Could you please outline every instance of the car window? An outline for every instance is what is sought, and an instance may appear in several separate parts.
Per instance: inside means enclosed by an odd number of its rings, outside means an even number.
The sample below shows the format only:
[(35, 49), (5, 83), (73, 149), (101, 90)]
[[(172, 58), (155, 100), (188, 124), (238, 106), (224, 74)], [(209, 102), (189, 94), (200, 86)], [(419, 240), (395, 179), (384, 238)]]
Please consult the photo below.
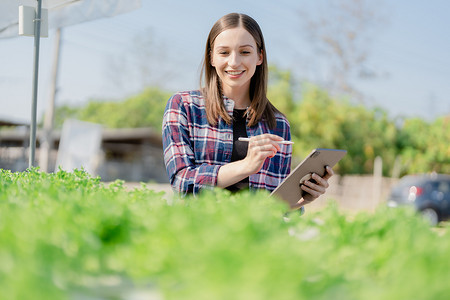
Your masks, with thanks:
[(426, 193), (430, 193), (434, 191), (437, 191), (438, 187), (438, 182), (426, 182), (423, 186), (424, 189)]
[(445, 194), (450, 194), (450, 182), (442, 181), (438, 183), (438, 185), (437, 189), (439, 192), (443, 192)]
[(398, 182), (398, 186), (401, 187), (408, 187), (414, 185), (415, 185), (421, 182), (423, 180), (419, 177), (415, 176), (405, 176)]

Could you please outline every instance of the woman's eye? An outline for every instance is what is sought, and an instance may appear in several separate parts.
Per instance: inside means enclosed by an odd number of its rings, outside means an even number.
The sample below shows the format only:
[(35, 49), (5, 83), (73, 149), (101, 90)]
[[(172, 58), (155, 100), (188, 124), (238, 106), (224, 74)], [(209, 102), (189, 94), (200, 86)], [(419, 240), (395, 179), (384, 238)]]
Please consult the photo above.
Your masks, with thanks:
[(247, 55), (251, 53), (250, 51), (243, 51), (241, 52), (243, 55)]
[(229, 53), (226, 51), (220, 51), (219, 54), (221, 55), (225, 55)]

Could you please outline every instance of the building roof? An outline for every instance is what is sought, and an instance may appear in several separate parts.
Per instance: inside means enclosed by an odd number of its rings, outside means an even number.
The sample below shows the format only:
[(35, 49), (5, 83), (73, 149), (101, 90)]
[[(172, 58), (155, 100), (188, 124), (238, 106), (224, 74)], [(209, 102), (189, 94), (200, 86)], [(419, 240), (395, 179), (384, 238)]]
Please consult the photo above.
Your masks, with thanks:
[[(162, 148), (162, 137), (160, 132), (158, 132), (151, 128), (122, 128), (120, 129), (103, 129), (102, 134), (102, 141), (108, 143), (124, 143), (139, 144), (145, 141), (147, 141), (156, 146)], [(21, 142), (29, 137), (29, 133), (28, 130), (17, 130), (14, 129), (10, 130), (0, 130), (0, 142)], [(52, 138), (55, 142), (59, 142), (61, 131), (57, 130), (52, 132)], [(38, 143), (42, 136), (42, 131), (38, 129), (36, 136)]]
[(2, 117), (0, 119), (0, 126), (27, 126), (30, 125), (24, 122), (13, 120)]

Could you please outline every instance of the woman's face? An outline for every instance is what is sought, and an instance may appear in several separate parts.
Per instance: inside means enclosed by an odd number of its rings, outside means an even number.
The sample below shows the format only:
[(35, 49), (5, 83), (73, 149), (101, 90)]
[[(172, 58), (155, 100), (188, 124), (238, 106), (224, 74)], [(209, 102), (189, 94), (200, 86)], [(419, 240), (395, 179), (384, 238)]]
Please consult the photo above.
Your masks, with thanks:
[(252, 35), (248, 31), (241, 27), (229, 29), (222, 32), (216, 37), (211, 54), (211, 64), (215, 69), (221, 81), (222, 88), (225, 95), (237, 92), (244, 92), (248, 93), (251, 79), (255, 72), (257, 65), (261, 65), (264, 56), (259, 52), (255, 41)]

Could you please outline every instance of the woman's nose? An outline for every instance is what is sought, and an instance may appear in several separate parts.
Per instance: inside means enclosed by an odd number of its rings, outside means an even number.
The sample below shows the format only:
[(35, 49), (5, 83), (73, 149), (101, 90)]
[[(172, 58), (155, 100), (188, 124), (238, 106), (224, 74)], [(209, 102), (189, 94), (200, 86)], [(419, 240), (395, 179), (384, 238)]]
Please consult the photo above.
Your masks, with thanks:
[(240, 58), (238, 54), (234, 52), (230, 54), (228, 63), (230, 67), (236, 67), (240, 65)]

